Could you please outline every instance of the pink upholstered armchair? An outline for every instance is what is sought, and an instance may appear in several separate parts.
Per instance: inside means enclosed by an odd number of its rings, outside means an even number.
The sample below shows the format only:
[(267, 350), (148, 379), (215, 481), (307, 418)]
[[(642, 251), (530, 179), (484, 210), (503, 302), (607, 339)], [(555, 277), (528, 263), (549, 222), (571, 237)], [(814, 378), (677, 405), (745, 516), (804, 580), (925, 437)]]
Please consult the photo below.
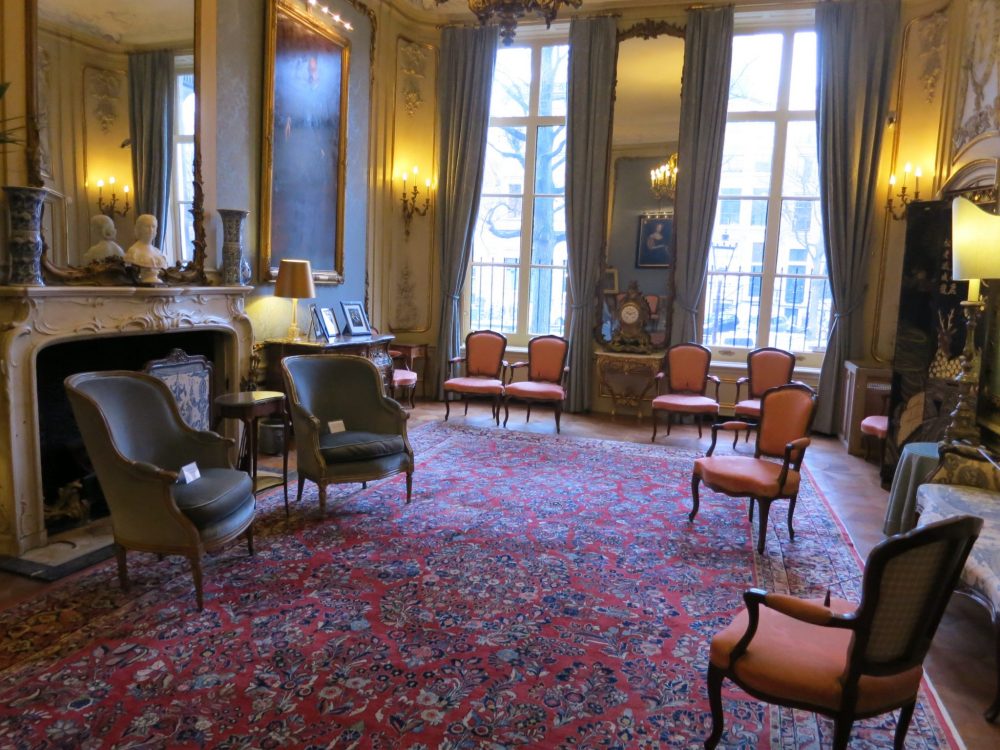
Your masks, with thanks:
[(966, 560), (984, 522), (972, 516), (959, 516), (883, 541), (872, 550), (866, 563), (860, 605), (840, 599), (802, 599), (752, 588), (743, 595), (746, 606), (711, 642), (707, 685), (714, 727), (704, 746), (711, 750), (719, 744), (723, 730), (722, 683), (726, 677), (756, 698), (779, 705), (816, 712), (834, 719), (833, 749), (846, 750), (854, 721), (900, 709), (893, 746), (902, 750), (923, 674), (922, 664)]
[[(560, 433), (560, 420), (563, 403), (566, 395), (565, 378), (569, 370), (565, 365), (568, 351), (568, 341), (562, 337), (553, 335), (534, 337), (528, 344), (528, 361), (519, 361), (510, 366), (510, 377), (505, 388), (504, 405), (505, 414), (504, 427), (509, 419), (509, 402), (513, 399), (525, 402), (527, 406), (526, 422), (530, 419), (532, 404), (549, 403), (554, 406), (557, 433)], [(528, 372), (526, 381), (513, 382), (515, 370), (526, 367)]]
[[(747, 356), (747, 376), (741, 377), (736, 381), (737, 389), (734, 410), (735, 417), (751, 423), (756, 423), (760, 416), (760, 402), (762, 394), (771, 388), (791, 382), (795, 363), (795, 356), (790, 352), (772, 347), (762, 347), (749, 352)], [(743, 385), (747, 385), (747, 398), (741, 400), (740, 396)], [(749, 431), (744, 437), (749, 438)], [(736, 443), (734, 435), (734, 448)]]
[[(682, 415), (689, 414), (693, 415), (698, 426), (699, 439), (702, 435), (702, 420), (706, 417), (716, 417), (719, 411), (718, 394), (720, 382), (718, 377), (710, 374), (711, 352), (706, 347), (693, 343), (683, 343), (670, 347), (664, 357), (660, 372), (655, 377), (657, 384), (657, 395), (652, 401), (653, 442), (657, 436), (658, 412), (666, 413), (667, 420), (667, 433), (669, 437), (674, 414)], [(706, 395), (709, 381), (714, 383), (714, 398)], [(665, 383), (667, 394), (660, 393)]]
[(501, 400), (504, 393), (503, 374), (508, 364), (504, 358), (507, 342), (506, 337), (499, 333), (489, 330), (471, 332), (466, 336), (465, 356), (452, 358), (449, 365), (453, 368), (465, 362), (465, 375), (448, 378), (443, 384), (446, 409), (446, 422), (450, 415), (450, 405), (449, 394), (453, 394), (465, 401), (465, 415), (468, 413), (468, 397), (489, 398), (492, 402), (492, 412), (495, 422), (499, 426), (499, 412)]
[[(815, 412), (816, 397), (812, 389), (803, 384), (787, 384), (766, 391), (761, 400), (761, 413), (754, 457), (726, 455), (713, 457), (719, 430), (732, 431), (738, 436), (740, 430), (749, 430), (753, 426), (741, 421), (730, 421), (713, 425), (711, 445), (706, 456), (695, 461), (692, 479), (693, 507), (688, 520), (693, 521), (699, 509), (699, 486), (701, 482), (714, 491), (733, 497), (749, 499), (749, 515), (752, 522), (755, 501), (761, 503), (757, 551), (763, 554), (770, 506), (776, 499), (789, 499), (787, 524), (790, 538), (794, 539), (792, 520), (799, 488), (801, 464), (810, 441), (808, 437)], [(767, 458), (781, 458), (780, 464)]]

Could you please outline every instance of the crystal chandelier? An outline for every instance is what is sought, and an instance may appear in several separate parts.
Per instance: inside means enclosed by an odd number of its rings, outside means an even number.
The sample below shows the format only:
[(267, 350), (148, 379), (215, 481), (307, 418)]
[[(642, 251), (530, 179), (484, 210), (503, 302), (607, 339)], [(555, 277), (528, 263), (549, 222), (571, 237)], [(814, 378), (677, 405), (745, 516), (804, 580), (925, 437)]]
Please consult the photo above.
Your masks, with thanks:
[(656, 168), (650, 171), (651, 189), (657, 200), (661, 200), (666, 197), (672, 200), (675, 198), (676, 190), (676, 176), (678, 172), (678, 154), (675, 152), (669, 156), (667, 161)]
[(565, 5), (577, 8), (581, 6), (583, 0), (468, 0), (469, 8), (485, 26), (495, 16), (500, 28), (500, 34), (503, 44), (509, 46), (514, 38), (518, 21), (528, 13), (534, 12), (544, 19), (548, 28), (555, 18), (561, 5)]

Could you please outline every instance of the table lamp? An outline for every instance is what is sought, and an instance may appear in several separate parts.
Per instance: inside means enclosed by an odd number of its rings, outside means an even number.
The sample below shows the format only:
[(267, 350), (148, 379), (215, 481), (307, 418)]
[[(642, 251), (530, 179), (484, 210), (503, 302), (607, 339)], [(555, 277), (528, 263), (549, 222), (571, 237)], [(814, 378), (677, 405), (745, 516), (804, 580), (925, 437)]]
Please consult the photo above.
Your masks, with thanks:
[(280, 263), (274, 291), (275, 297), (288, 298), (292, 299), (292, 308), (291, 323), (287, 334), (289, 339), (297, 341), (302, 338), (298, 325), (297, 318), (298, 300), (316, 297), (313, 281), (310, 262), (306, 260), (282, 259)]
[(951, 415), (952, 420), (945, 432), (945, 440), (979, 443), (979, 432), (976, 422), (976, 405), (979, 384), (978, 359), (975, 343), (975, 331), (979, 317), (986, 304), (986, 296), (981, 294), (981, 280), (1000, 278), (1000, 216), (986, 212), (966, 198), (958, 197), (952, 201), (952, 279), (969, 281), (968, 300), (961, 302), (967, 323), (965, 343), (961, 357), (962, 373), (958, 376), (959, 394), (957, 405)]

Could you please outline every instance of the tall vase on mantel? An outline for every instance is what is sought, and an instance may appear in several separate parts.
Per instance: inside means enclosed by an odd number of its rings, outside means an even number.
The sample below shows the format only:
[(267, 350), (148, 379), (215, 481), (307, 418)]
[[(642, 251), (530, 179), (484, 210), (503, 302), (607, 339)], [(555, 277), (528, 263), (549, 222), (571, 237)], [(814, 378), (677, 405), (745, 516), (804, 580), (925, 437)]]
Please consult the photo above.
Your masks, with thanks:
[(223, 257), (222, 268), (223, 284), (228, 286), (245, 285), (249, 284), (251, 273), (250, 266), (245, 256), (242, 241), (242, 234), (243, 224), (250, 211), (235, 209), (217, 209), (223, 223), (223, 246), (222, 251)]
[(45, 286), (41, 274), (41, 258), (43, 247), (41, 232), (41, 224), (44, 201), (48, 191), (44, 188), (4, 186), (10, 218), (10, 231), (8, 243), (8, 253), (10, 261), (10, 270), (8, 283), (12, 285)]

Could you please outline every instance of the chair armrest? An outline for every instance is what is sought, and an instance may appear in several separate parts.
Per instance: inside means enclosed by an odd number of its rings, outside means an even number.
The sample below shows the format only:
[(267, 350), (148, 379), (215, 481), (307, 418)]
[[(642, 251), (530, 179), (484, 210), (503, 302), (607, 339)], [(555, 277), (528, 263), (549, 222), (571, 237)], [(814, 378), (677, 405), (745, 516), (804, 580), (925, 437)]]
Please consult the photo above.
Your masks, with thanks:
[(662, 386), (666, 376), (666, 375), (662, 370), (658, 372), (653, 376), (654, 380), (654, 392), (655, 396), (662, 395)]
[(511, 370), (527, 366), (529, 362), (523, 361), (518, 361), (508, 365)]
[(811, 444), (811, 440), (807, 437), (802, 437), (786, 444), (784, 452), (782, 467), (777, 480), (779, 491), (783, 490), (785, 482), (790, 468), (796, 472), (800, 469), (806, 448)]
[(189, 451), (194, 454), (194, 459), (201, 467), (233, 469), (230, 450), (236, 441), (211, 431), (198, 431), (192, 430), (185, 432), (183, 440), (185, 452)]
[(749, 378), (746, 376), (740, 376), (736, 381), (736, 391), (735, 402), (740, 402), (740, 393), (743, 385), (749, 383)]
[(449, 367), (448, 376), (451, 377), (456, 370), (456, 366), (466, 361), (466, 358), (462, 356), (458, 356), (448, 360)]
[(747, 430), (751, 427), (748, 423), (740, 421), (726, 421), (728, 422), (716, 423), (711, 426), (712, 434), (712, 440), (709, 448), (706, 454), (706, 458), (712, 456), (717, 443), (718, 434), (720, 430), (727, 431), (738, 432), (741, 430)]
[(815, 602), (784, 594), (767, 593), (763, 602), (767, 607), (800, 621), (816, 625), (828, 625), (836, 615), (829, 607)]
[(509, 364), (504, 360), (504, 364), (507, 372), (506, 378), (501, 377), (501, 381), (506, 380), (506, 384), (512, 383), (515, 374), (513, 370), (525, 367), (529, 364), (525, 361), (519, 361)]
[(715, 395), (714, 397), (717, 402), (719, 399), (719, 390), (721, 382), (718, 376), (711, 374), (706, 375), (708, 381), (714, 383), (715, 389)]

